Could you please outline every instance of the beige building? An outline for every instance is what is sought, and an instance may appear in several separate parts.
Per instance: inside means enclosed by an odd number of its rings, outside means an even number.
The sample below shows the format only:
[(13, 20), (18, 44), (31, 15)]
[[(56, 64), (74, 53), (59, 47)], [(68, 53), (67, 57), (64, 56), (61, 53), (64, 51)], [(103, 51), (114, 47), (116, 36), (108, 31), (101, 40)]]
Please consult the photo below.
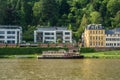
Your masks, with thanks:
[(84, 47), (105, 47), (106, 45), (105, 31), (104, 27), (100, 24), (92, 24), (88, 25), (85, 29), (83, 37), (83, 42), (84, 40), (83, 44), (84, 42)]

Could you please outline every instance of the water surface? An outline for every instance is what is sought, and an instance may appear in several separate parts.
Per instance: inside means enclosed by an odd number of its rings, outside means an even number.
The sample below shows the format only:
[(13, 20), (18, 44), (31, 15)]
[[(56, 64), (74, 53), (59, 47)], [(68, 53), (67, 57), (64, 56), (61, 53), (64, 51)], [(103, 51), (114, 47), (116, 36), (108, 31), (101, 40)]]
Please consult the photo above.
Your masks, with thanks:
[(80, 59), (76, 60), (70, 59), (67, 60), (63, 59), (48, 60), (28, 59), (0, 59), (0, 80), (120, 80), (120, 60), (118, 59)]

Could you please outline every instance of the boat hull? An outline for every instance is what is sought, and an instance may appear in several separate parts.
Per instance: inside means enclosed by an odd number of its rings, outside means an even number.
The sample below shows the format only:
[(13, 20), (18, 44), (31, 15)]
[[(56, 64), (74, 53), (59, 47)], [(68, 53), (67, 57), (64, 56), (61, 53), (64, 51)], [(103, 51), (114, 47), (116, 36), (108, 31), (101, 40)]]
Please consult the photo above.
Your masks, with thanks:
[(85, 57), (83, 56), (77, 56), (65, 57), (46, 57), (38, 56), (38, 59), (83, 59)]

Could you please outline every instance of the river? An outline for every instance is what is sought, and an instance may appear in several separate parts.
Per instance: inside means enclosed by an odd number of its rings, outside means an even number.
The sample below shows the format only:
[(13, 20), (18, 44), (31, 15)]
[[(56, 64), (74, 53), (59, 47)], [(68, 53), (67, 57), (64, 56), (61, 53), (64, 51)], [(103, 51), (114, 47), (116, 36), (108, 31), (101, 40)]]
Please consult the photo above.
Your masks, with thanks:
[(0, 80), (120, 80), (120, 59), (70, 59), (72, 60), (68, 59), (57, 59), (53, 60), (51, 59), (49, 60), (45, 59), (41, 60), (43, 59), (0, 59)]

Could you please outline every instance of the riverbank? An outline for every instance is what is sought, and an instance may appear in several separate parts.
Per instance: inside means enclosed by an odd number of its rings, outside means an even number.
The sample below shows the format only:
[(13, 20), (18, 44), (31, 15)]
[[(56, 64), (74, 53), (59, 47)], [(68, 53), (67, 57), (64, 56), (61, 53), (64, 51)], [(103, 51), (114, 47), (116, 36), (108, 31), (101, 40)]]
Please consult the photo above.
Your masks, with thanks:
[(63, 50), (69, 50), (66, 48), (46, 48), (32, 47), (24, 47), (22, 48), (0, 48), (0, 58), (37, 58), (38, 55), (42, 55), (40, 54), (44, 51), (48, 51), (49, 49), (49, 51), (52, 50), (57, 51), (62, 49)]
[(112, 59), (117, 58), (118, 59), (119, 58), (120, 60), (120, 50), (116, 50), (118, 51), (107, 51), (99, 52), (95, 52), (91, 53), (93, 52), (89, 53), (81, 53), (81, 55), (82, 55), (86, 58), (114, 58)]
[[(67, 50), (67, 48), (0, 48), (0, 58), (37, 58), (37, 56), (40, 56), (42, 52), (43, 51), (54, 50), (58, 50), (62, 49)], [(86, 52), (82, 53), (81, 51), (80, 55), (84, 56), (84, 58), (117, 58), (118, 59), (119, 58), (120, 60), (120, 50), (116, 50), (112, 51), (107, 51), (99, 52), (101, 51), (97, 52), (99, 51), (91, 52)]]
[(0, 55), (0, 58), (4, 58), (13, 59), (18, 59), (27, 58), (25, 59), (30, 58), (34, 58), (32, 59), (37, 58), (38, 54), (31, 55), (27, 54), (29, 55)]

